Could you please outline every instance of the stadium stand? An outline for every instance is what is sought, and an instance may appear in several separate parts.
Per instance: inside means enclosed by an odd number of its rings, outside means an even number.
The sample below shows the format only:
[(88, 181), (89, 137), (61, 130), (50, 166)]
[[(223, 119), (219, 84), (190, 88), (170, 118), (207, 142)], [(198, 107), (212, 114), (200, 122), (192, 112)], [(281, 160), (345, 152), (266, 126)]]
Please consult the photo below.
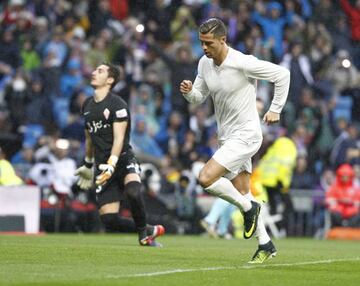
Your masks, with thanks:
[[(277, 137), (288, 136), (294, 140), (298, 156), (305, 159), (303, 174), (293, 173), (300, 178), (310, 178), (305, 191), (290, 192), (295, 206), (295, 231), (291, 235), (314, 235), (324, 228), (325, 206), (324, 202), (327, 186), (323, 181), (329, 170), (334, 172), (341, 163), (350, 163), (355, 170), (354, 184), (360, 185), (360, 111), (360, 54), (359, 21), (352, 20), (360, 12), (359, 1), (300, 0), (256, 1), (236, 0), (218, 1), (162, 0), (158, 1), (122, 0), (41, 1), (31, 0), (6, 0), (0, 2), (0, 146), (17, 173), (25, 183), (34, 184), (32, 169), (48, 162), (48, 158), (56, 155), (54, 144), (58, 139), (68, 139), (67, 157), (79, 166), (84, 155), (83, 121), (80, 115), (81, 105), (92, 93), (89, 81), (91, 70), (103, 61), (114, 62), (122, 67), (121, 80), (113, 91), (126, 100), (132, 112), (135, 151), (142, 162), (152, 164), (160, 177), (157, 192), (147, 190), (154, 207), (147, 211), (157, 213), (153, 218), (175, 216), (182, 227), (170, 227), (175, 232), (201, 233), (197, 220), (205, 215), (202, 204), (208, 195), (195, 182), (188, 201), (179, 196), (179, 181), (185, 171), (192, 172), (195, 166), (204, 162), (215, 152), (217, 146), (212, 103), (208, 100), (200, 106), (187, 105), (179, 93), (178, 86), (183, 77), (194, 80), (196, 63), (203, 54), (197, 36), (197, 25), (208, 17), (220, 17), (228, 26), (228, 43), (245, 53), (283, 65), (293, 72), (289, 96), (280, 125), (272, 127), (263, 126), (264, 141), (254, 165)], [(98, 223), (93, 211), (94, 196), (79, 191), (73, 184), (67, 193), (66, 204), (71, 217), (79, 217), (79, 203), (89, 205), (90, 218), (82, 214), (82, 224)], [(259, 81), (258, 86), (258, 98), (266, 111), (271, 101), (272, 85)], [(186, 201), (197, 205), (192, 218), (181, 218), (180, 205)], [(86, 227), (82, 226), (66, 228), (71, 231), (99, 231), (99, 227)], [(55, 182), (52, 178), (38, 175), (38, 184), (48, 178), (51, 187)], [(141, 146), (143, 140), (154, 146)], [(48, 196), (42, 187), (44, 200)], [(57, 221), (56, 230), (62, 230)], [(73, 213), (72, 205), (78, 207)]]

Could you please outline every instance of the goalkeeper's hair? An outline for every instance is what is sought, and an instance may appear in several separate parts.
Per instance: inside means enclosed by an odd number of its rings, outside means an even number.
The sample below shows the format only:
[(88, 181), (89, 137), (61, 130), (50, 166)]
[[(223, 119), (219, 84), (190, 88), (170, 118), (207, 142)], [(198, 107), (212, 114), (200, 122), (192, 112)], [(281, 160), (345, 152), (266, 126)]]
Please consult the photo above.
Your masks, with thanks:
[(218, 18), (210, 18), (202, 23), (199, 28), (199, 32), (202, 34), (213, 33), (214, 37), (219, 38), (227, 35), (227, 29), (223, 21)]
[(119, 66), (106, 62), (103, 62), (102, 64), (108, 67), (108, 77), (112, 77), (114, 80), (110, 88), (111, 89), (117, 84), (120, 79), (120, 77), (121, 71)]

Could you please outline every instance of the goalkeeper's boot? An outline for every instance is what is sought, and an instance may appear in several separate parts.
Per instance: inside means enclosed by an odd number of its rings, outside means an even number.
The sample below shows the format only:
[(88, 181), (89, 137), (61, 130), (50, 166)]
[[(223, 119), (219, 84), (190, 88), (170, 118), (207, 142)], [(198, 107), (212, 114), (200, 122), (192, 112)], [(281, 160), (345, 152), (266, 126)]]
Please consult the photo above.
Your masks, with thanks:
[(272, 241), (269, 241), (269, 242), (263, 245), (259, 245), (258, 249), (257, 250), (250, 261), (247, 263), (252, 264), (261, 264), (266, 260), (276, 256), (277, 252), (277, 251)]
[(244, 220), (244, 238), (247, 239), (251, 238), (255, 232), (257, 228), (258, 217), (259, 217), (261, 207), (260, 204), (254, 201), (251, 201), (252, 207), (249, 211), (245, 212), (243, 212)]
[(146, 236), (146, 237), (140, 240), (139, 241), (140, 245), (142, 246), (159, 247), (161, 248), (162, 246), (162, 244), (158, 242), (154, 241), (156, 240), (149, 236)]
[(139, 234), (139, 242), (141, 246), (161, 247), (162, 247), (162, 244), (155, 241), (155, 238), (161, 236), (165, 234), (165, 228), (161, 225), (157, 225), (153, 226), (148, 226), (145, 231), (140, 231)]
[(153, 239), (154, 239), (165, 234), (165, 230), (164, 226), (160, 225), (157, 225), (153, 226), (153, 229), (151, 233), (148, 233), (148, 236)]

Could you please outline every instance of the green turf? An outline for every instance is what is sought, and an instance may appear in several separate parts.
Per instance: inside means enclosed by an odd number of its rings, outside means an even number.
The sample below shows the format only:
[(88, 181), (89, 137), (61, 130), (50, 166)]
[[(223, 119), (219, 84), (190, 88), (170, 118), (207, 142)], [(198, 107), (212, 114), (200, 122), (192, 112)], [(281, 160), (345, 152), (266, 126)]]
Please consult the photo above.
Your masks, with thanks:
[[(138, 247), (135, 235), (55, 235), (33, 236), (14, 236), (0, 235), (0, 285), (161, 285), (218, 285), (222, 286), (229, 285), (291, 285), (337, 285), (341, 286), (360, 285), (360, 242), (330, 241), (320, 241), (308, 239), (287, 239), (275, 241), (279, 255), (262, 266), (248, 267), (246, 263), (255, 251), (257, 241), (225, 240), (217, 240), (203, 237), (187, 236), (169, 236), (159, 239), (166, 246), (161, 249)], [(148, 273), (153, 276), (137, 276)], [(169, 272), (161, 275), (161, 271)]]

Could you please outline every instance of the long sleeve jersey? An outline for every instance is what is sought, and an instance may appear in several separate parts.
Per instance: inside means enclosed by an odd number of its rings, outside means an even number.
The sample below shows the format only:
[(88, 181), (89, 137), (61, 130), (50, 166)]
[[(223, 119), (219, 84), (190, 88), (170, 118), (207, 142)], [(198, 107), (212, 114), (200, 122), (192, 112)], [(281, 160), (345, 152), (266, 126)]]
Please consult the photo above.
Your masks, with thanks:
[(228, 53), (224, 61), (218, 66), (214, 64), (213, 60), (204, 56), (200, 59), (198, 67), (198, 74), (194, 82), (191, 92), (184, 95), (187, 100), (192, 103), (198, 103), (203, 102), (209, 94), (213, 100), (218, 129), (218, 138), (220, 141), (230, 139), (240, 139), (249, 144), (257, 141), (262, 140), (262, 136), (259, 116), (256, 107), (256, 79), (267, 80), (275, 84), (274, 96), (270, 107), (270, 111), (280, 113), (285, 103), (288, 94), (290, 79), (290, 74), (288, 70), (282, 67), (266, 61), (259, 60), (255, 57), (250, 55), (246, 55), (229, 47)]

